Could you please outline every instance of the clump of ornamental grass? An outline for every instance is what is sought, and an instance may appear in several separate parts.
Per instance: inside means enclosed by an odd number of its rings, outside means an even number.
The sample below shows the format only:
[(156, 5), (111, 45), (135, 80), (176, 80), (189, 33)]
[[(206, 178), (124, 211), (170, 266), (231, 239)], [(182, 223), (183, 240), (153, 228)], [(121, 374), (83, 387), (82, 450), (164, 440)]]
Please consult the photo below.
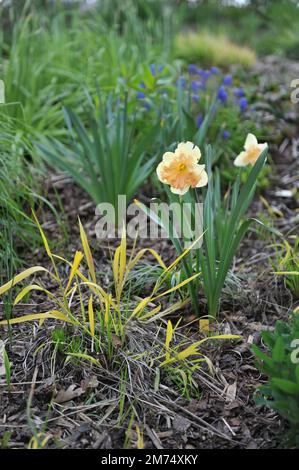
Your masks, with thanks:
[[(41, 266), (34, 266), (13, 277), (10, 281), (0, 287), (0, 296), (12, 290), (34, 274), (36, 281), (21, 288), (14, 299), (13, 304), (15, 308), (19, 305), (35, 291), (45, 296), (46, 303), (53, 306), (44, 311), (14, 317), (14, 309), (11, 316), (0, 322), (0, 327), (4, 327), (38, 322), (43, 340), (39, 344), (37, 353), (42, 354), (44, 349), (46, 358), (51, 358), (51, 368), (72, 366), (83, 370), (87, 369), (96, 376), (97, 387), (114, 397), (112, 401), (117, 409), (119, 424), (123, 424), (131, 413), (138, 420), (138, 414), (135, 408), (136, 402), (141, 406), (144, 401), (158, 408), (169, 402), (169, 397), (162, 396), (167, 384), (176, 383), (178, 396), (190, 397), (195, 394), (200, 395), (201, 391), (199, 384), (203, 384), (221, 393), (219, 386), (213, 377), (213, 367), (211, 359), (202, 351), (203, 343), (240, 338), (235, 335), (210, 334), (189, 338), (181, 331), (180, 320), (165, 322), (164, 318), (178, 311), (187, 304), (178, 299), (169, 305), (167, 301), (169, 296), (194, 280), (198, 273), (172, 287), (163, 288), (166, 279), (179, 263), (188, 254), (188, 249), (167, 267), (154, 249), (143, 249), (136, 253), (136, 240), (130, 254), (127, 249), (126, 234), (123, 229), (121, 241), (115, 252), (112, 263), (113, 281), (113, 290), (107, 290), (99, 281), (90, 247), (83, 227), (79, 221), (83, 252), (77, 251), (72, 262), (53, 253), (44, 232), (36, 219), (51, 265), (51, 269)], [(149, 294), (145, 298), (131, 297), (125, 287), (129, 274), (148, 251), (162, 270)], [(51, 282), (51, 289), (47, 287), (45, 281), (35, 277), (45, 273)], [(68, 279), (62, 279), (63, 266), (67, 267), (69, 272)], [(47, 332), (49, 327), (53, 330), (50, 339)], [(47, 321), (47, 329), (42, 328)], [(57, 288), (53, 292), (53, 284)]]
[[(27, 248), (37, 246), (39, 242), (33, 222), (26, 212), (27, 207), (34, 204), (35, 199), (43, 199), (36, 194), (33, 182), (34, 181), (33, 172), (26, 161), (26, 154), (30, 145), (23, 132), (16, 129), (16, 124), (14, 120), (0, 117), (0, 124), (1, 145), (0, 154), (0, 283), (4, 281), (4, 276), (9, 273), (9, 269), (16, 270), (20, 263), (20, 256), (17, 244), (21, 243)], [(0, 98), (0, 113), (6, 105), (1, 105), (1, 95)], [(10, 277), (12, 273), (7, 276)]]
[(213, 64), (221, 66), (226, 66), (234, 64), (239, 64), (245, 67), (251, 67), (256, 61), (256, 56), (253, 50), (245, 46), (241, 46), (234, 43), (223, 34), (212, 34), (206, 31), (198, 32), (180, 33), (175, 40), (174, 52), (175, 56), (192, 62), (198, 62), (209, 65)]
[(155, 150), (156, 137), (158, 142), (159, 129), (158, 125), (146, 130), (143, 134), (137, 133), (135, 124), (128, 112), (128, 104), (126, 98), (123, 103), (115, 101), (110, 94), (105, 103), (99, 98), (95, 103), (90, 99), (85, 116), (88, 124), (84, 122), (78, 114), (69, 108), (64, 108), (65, 121), (68, 129), (69, 141), (68, 145), (55, 138), (49, 139), (43, 138), (37, 144), (37, 152), (49, 165), (69, 173), (79, 186), (87, 192), (96, 204), (103, 202), (111, 202), (116, 208), (119, 195), (126, 195), (129, 200), (133, 197), (152, 171), (156, 159), (155, 155), (148, 158)]

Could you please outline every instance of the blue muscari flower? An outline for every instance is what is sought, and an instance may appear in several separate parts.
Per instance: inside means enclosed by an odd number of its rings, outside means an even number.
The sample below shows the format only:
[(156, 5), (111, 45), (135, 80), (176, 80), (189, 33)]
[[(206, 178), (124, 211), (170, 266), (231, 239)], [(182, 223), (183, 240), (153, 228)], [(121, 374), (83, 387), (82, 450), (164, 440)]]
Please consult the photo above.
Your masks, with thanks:
[(150, 64), (149, 66), (151, 74), (154, 76), (156, 75), (156, 69), (155, 64)]
[(176, 86), (183, 88), (186, 86), (186, 81), (185, 77), (181, 76), (181, 78), (180, 76), (176, 82)]
[(191, 82), (191, 89), (195, 92), (199, 90), (200, 89), (200, 85), (197, 81), (193, 80)]
[(209, 79), (212, 74), (213, 73), (209, 70), (205, 70), (199, 69), (197, 70), (197, 74), (201, 76), (203, 80), (205, 80)]
[(219, 68), (214, 66), (210, 68), (210, 70), (212, 74), (218, 74), (219, 72)]
[(140, 91), (138, 91), (136, 97), (137, 95), (137, 99), (144, 99), (146, 97), (145, 93), (144, 93)]
[(245, 96), (245, 92), (244, 91), (242, 88), (235, 88), (234, 91), (234, 95), (237, 97), (241, 98)]
[(143, 81), (139, 84), (139, 87), (145, 89), (146, 87), (146, 86)]
[(224, 130), (223, 133), (223, 139), (225, 140), (229, 139), (230, 135), (231, 135), (229, 131), (228, 130)]
[(242, 97), (241, 99), (240, 97), (239, 104), (241, 112), (243, 112), (247, 109), (248, 103), (247, 99), (244, 97)]
[(150, 103), (148, 101), (144, 101), (143, 104), (144, 108), (147, 110), (149, 110), (151, 107)]
[(201, 100), (200, 99), (199, 95), (193, 94), (192, 96), (192, 100), (197, 103)]
[(162, 65), (158, 65), (157, 68), (155, 64), (150, 64), (149, 66), (151, 74), (154, 76), (156, 76), (158, 71), (158, 73), (161, 73), (162, 72), (164, 67)]
[(204, 77), (205, 73), (205, 71), (201, 69), (197, 69), (197, 74), (202, 77)]
[(203, 116), (202, 114), (198, 114), (196, 118), (196, 122), (197, 128), (200, 128), (203, 122)]
[(226, 86), (228, 86), (232, 85), (233, 80), (231, 75), (226, 75), (228, 76), (225, 76), (223, 80), (223, 84)]
[(227, 100), (228, 96), (226, 91), (224, 87), (225, 86), (221, 86), (218, 91), (218, 93), (217, 98), (223, 103), (225, 103)]
[(191, 64), (188, 66), (188, 70), (189, 74), (196, 74), (198, 69), (197, 68), (195, 64)]
[(203, 71), (204, 73), (203, 72), (203, 77), (206, 81), (207, 80), (211, 77), (212, 73), (210, 70), (205, 70), (207, 71)]

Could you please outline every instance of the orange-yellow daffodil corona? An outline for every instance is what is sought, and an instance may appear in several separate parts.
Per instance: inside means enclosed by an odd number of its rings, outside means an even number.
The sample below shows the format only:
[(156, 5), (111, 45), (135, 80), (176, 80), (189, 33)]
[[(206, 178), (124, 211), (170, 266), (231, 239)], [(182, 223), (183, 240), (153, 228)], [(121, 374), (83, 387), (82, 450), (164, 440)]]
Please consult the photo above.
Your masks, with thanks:
[(174, 152), (166, 152), (163, 156), (163, 160), (158, 166), (156, 171), (159, 179), (162, 183), (170, 185), (171, 191), (175, 194), (184, 195), (191, 187), (193, 188), (206, 186), (208, 182), (208, 176), (205, 170), (205, 165), (199, 165), (198, 162), (201, 157), (201, 150), (191, 142), (180, 142)]
[(244, 147), (245, 151), (242, 151), (234, 161), (234, 165), (240, 167), (246, 166), (249, 164), (254, 165), (263, 151), (267, 148), (267, 143), (259, 144), (257, 138), (252, 134), (248, 134), (245, 143)]

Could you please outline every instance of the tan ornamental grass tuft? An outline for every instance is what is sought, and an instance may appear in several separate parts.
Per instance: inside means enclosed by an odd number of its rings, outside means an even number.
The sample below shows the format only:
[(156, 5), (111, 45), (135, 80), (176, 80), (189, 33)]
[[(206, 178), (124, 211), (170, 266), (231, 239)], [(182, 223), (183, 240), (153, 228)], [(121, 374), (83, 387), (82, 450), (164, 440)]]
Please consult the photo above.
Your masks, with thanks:
[(256, 61), (256, 55), (253, 50), (246, 46), (241, 46), (234, 43), (224, 34), (217, 33), (213, 34), (207, 31), (200, 32), (196, 32), (182, 33), (178, 34), (175, 40), (175, 56), (186, 60), (190, 62), (199, 62), (204, 64), (213, 65), (226, 66), (235, 64), (239, 64), (245, 67), (251, 67)]

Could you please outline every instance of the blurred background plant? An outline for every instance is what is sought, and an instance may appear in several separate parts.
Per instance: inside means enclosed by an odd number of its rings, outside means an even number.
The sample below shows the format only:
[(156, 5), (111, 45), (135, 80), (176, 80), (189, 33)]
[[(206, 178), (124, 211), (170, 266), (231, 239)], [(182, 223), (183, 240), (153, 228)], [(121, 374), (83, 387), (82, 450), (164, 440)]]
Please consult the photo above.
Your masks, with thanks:
[(105, 103), (98, 99), (98, 105), (90, 104), (85, 115), (89, 117), (89, 130), (85, 127), (79, 116), (68, 108), (64, 108), (64, 115), (69, 134), (69, 142), (68, 147), (53, 138), (47, 140), (43, 139), (42, 143), (36, 145), (43, 158), (54, 167), (68, 172), (74, 179), (90, 196), (95, 203), (106, 202), (112, 203), (116, 210), (119, 195), (126, 195), (128, 203), (152, 172), (157, 156), (160, 143), (159, 134), (159, 126), (148, 128), (141, 134), (136, 132), (133, 114), (132, 119), (128, 118), (127, 100), (122, 104), (119, 98), (116, 103), (111, 94)]
[[(254, 0), (230, 2), (200, 0), (196, 0), (189, 3), (189, 8), (185, 8), (187, 2), (180, 2), (182, 24), (188, 25), (188, 30), (193, 31), (201, 37), (202, 31), (213, 31), (213, 35), (223, 35), (226, 41), (231, 41), (228, 45), (228, 52), (224, 51), (225, 56), (230, 57), (229, 50), (234, 51), (242, 57), (242, 50), (247, 58), (254, 59), (254, 50), (259, 57), (265, 54), (277, 54), (294, 59), (298, 59), (298, 41), (299, 9), (297, 0)], [(195, 45), (194, 50), (196, 49), (207, 57), (200, 45)], [(250, 47), (252, 51), (247, 53), (243, 46)], [(212, 58), (215, 50), (211, 45)], [(238, 53), (238, 46), (242, 46)], [(216, 50), (215, 55), (219, 57)]]
[(278, 321), (275, 326), (275, 332), (264, 331), (261, 335), (267, 351), (265, 352), (255, 345), (252, 348), (257, 360), (257, 364), (260, 370), (266, 377), (266, 383), (260, 386), (256, 393), (256, 402), (260, 405), (265, 405), (270, 408), (275, 410), (289, 422), (290, 432), (288, 437), (291, 441), (291, 445), (297, 447), (299, 444), (299, 406), (298, 402), (299, 390), (299, 318), (298, 313), (294, 313), (289, 322)]
[(295, 299), (299, 299), (299, 236), (292, 235), (288, 237), (289, 241), (285, 239), (282, 244), (274, 244), (275, 252), (275, 256), (274, 260), (272, 264), (275, 270), (277, 275), (283, 275), (286, 287), (291, 291)]
[(201, 30), (200, 32), (188, 32), (178, 34), (175, 40), (174, 49), (175, 56), (182, 59), (193, 62), (199, 62), (204, 65), (214, 64), (220, 66), (228, 67), (229, 65), (238, 64), (247, 68), (255, 64), (256, 60), (256, 56), (254, 51), (248, 47), (238, 45), (233, 42), (223, 33), (215, 33), (211, 34), (210, 32)]
[(28, 214), (28, 210), (33, 203), (34, 199), (33, 189), (34, 185), (32, 175), (25, 161), (25, 154), (30, 146), (22, 131), (16, 131), (14, 125), (14, 121), (10, 119), (0, 123), (0, 137), (1, 141), (0, 158), (0, 280), (3, 281), (11, 270), (15, 270), (20, 263), (20, 257), (18, 253), (18, 248), (21, 245), (27, 249), (33, 249), (36, 238), (35, 231), (31, 220)]

